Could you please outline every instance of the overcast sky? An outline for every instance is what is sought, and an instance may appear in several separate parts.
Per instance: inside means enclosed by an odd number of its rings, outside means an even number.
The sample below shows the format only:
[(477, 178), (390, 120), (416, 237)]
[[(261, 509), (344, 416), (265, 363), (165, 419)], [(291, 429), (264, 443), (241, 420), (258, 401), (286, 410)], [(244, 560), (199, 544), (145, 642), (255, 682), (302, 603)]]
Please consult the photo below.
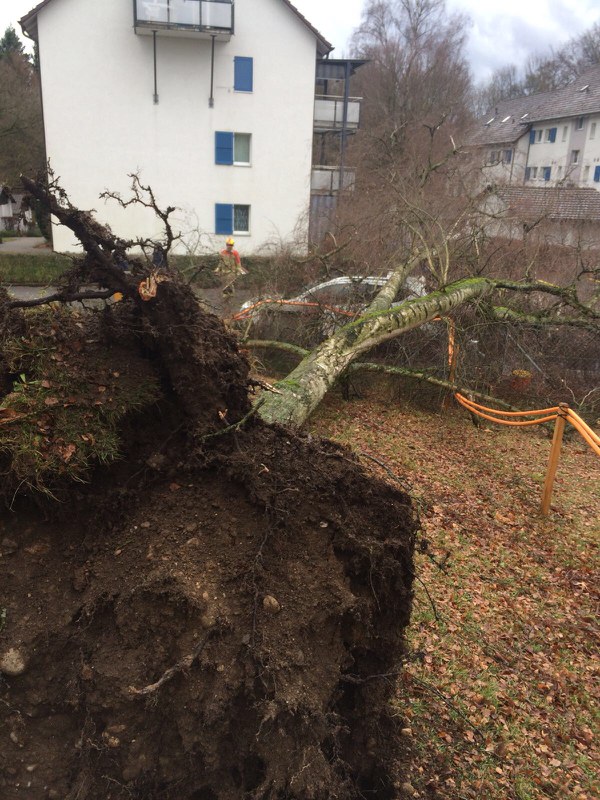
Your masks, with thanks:
[[(585, 30), (600, 19), (600, 0), (447, 0), (447, 9), (467, 13), (471, 19), (468, 54), (476, 80), (484, 80), (498, 67), (511, 63), (522, 64), (530, 54), (546, 50), (550, 46), (557, 46)], [(335, 47), (335, 56), (348, 55), (348, 40), (354, 28), (359, 24), (364, 0), (292, 0), (307, 18)], [(17, 21), (40, 0), (0, 0), (0, 33), (11, 23), (20, 32)]]

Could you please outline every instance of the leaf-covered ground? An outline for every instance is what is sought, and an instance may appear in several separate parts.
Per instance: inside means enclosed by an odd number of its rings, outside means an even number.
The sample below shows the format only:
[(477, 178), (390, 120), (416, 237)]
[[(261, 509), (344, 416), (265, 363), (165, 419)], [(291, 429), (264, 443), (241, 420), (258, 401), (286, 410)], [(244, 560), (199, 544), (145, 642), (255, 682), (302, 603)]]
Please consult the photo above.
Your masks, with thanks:
[(398, 713), (407, 721), (403, 731), (412, 752), (410, 768), (398, 797), (504, 800), (589, 800), (600, 797), (598, 726), (600, 660), (598, 614), (600, 519), (600, 460), (577, 435), (565, 441), (550, 515), (543, 519), (538, 512), (550, 444), (549, 434), (537, 428), (474, 427), (467, 414), (457, 409), (425, 413), (383, 391), (346, 403), (332, 395), (311, 421), (312, 431), (345, 443), (361, 454), (363, 463), (385, 479), (407, 484), (421, 506), (422, 534), (410, 644), (413, 656), (403, 671)]

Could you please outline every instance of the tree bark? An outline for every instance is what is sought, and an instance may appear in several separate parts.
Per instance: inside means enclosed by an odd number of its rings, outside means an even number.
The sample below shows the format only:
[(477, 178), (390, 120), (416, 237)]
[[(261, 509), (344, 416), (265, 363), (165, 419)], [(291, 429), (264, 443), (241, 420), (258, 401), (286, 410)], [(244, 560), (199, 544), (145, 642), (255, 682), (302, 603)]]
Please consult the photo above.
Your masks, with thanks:
[(398, 268), (363, 316), (341, 328), (309, 354), (285, 379), (276, 385), (282, 394), (268, 396), (258, 414), (265, 422), (282, 424), (297, 428), (304, 423), (336, 381), (361, 354), (379, 345), (452, 310), (468, 301), (483, 297), (494, 288), (494, 282), (483, 277), (461, 280), (423, 298), (407, 301), (397, 306), (391, 306), (393, 295), (387, 290), (391, 281), (395, 282), (400, 272), (405, 275), (408, 268), (404, 265)]

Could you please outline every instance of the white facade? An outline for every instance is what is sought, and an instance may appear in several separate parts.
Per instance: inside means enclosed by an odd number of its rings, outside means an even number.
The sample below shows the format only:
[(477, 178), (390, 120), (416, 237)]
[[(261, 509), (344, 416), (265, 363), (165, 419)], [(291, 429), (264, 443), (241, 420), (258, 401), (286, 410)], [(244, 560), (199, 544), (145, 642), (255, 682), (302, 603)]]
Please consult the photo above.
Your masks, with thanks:
[(528, 141), (524, 137), (516, 142), (509, 142), (489, 147), (486, 160), (482, 168), (484, 184), (495, 183), (512, 183), (523, 178), (527, 164), (528, 150)]
[[(135, 35), (131, 0), (51, 0), (37, 12), (47, 154), (54, 172), (76, 206), (96, 209), (98, 218), (124, 238), (160, 236), (161, 225), (151, 212), (136, 206), (122, 211), (115, 202), (99, 200), (99, 194), (108, 189), (129, 197), (129, 173), (138, 172), (143, 183), (152, 186), (160, 206), (178, 206), (177, 219), (182, 231), (199, 231), (203, 252), (221, 249), (224, 236), (216, 234), (216, 203), (249, 207), (249, 231), (234, 233), (241, 254), (261, 252), (274, 243), (298, 235), (305, 245), (310, 195), (315, 76), (317, 41), (315, 33), (282, 0), (235, 0), (235, 30), (229, 41), (214, 42), (214, 107), (209, 108), (211, 76), (211, 40), (204, 37), (156, 36), (157, 104), (154, 100), (154, 60), (152, 35)], [(215, 163), (215, 132), (250, 134), (250, 165), (219, 165)], [(234, 91), (234, 57), (253, 58), (253, 91)], [(72, 233), (63, 227), (54, 227), (54, 249), (72, 252), (77, 246)]]
[(33, 215), (31, 210), (23, 206), (23, 193), (17, 193), (14, 195), (9, 191), (5, 190), (0, 185), (0, 231), (20, 232), (21, 233), (25, 232), (32, 223), (33, 219)]
[[(528, 147), (527, 168), (523, 177), (525, 185), (546, 185), (550, 186), (571, 185), (594, 188), (600, 191), (600, 163), (600, 113), (571, 118), (554, 119), (534, 124), (530, 133), (525, 137)], [(555, 142), (550, 141), (552, 129), (556, 129)]]
[(535, 188), (592, 188), (600, 192), (600, 63), (587, 70), (565, 87), (552, 91), (501, 101), (473, 127), (467, 138), (467, 144), (474, 150), (483, 169), (485, 185), (517, 185)]

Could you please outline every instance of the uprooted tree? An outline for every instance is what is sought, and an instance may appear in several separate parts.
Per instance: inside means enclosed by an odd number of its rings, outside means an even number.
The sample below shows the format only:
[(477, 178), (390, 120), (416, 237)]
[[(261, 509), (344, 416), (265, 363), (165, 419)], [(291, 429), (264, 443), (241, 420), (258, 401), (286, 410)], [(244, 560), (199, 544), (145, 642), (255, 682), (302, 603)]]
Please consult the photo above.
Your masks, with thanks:
[[(163, 212), (167, 239), (157, 243), (124, 241), (73, 205), (59, 188), (26, 181), (28, 190), (77, 235), (84, 248), (52, 298), (18, 302), (0, 293), (0, 498), (10, 510), (0, 516), (0, 726), (7, 733), (0, 754), (0, 795), (7, 800), (26, 796), (32, 800), (176, 800), (279, 800), (389, 798), (403, 775), (397, 733), (404, 720), (391, 704), (406, 651), (403, 634), (410, 614), (416, 520), (407, 494), (367, 476), (349, 450), (260, 421), (249, 399), (248, 363), (222, 322), (202, 309), (191, 290), (168, 265), (130, 254), (132, 246), (167, 251), (169, 211)], [(134, 195), (153, 206), (153, 196), (134, 179)], [(82, 312), (67, 303), (102, 301)]]
[[(367, 351), (471, 303), (500, 320), (526, 314), (523, 307), (508, 308), (508, 294), (549, 296), (553, 302), (528, 311), (527, 324), (598, 327), (597, 298), (536, 280), (510, 281), (475, 275), (451, 280), (454, 252), (449, 235), (428, 246), (424, 229), (411, 224), (412, 242), (369, 307), (318, 345), (287, 378), (252, 405), (247, 391), (257, 388), (235, 338), (217, 318), (203, 311), (192, 291), (168, 264), (168, 251), (176, 236), (151, 191), (133, 176), (133, 199), (153, 207), (166, 225), (163, 241), (124, 241), (72, 204), (59, 186), (25, 180), (28, 190), (79, 237), (83, 250), (52, 297), (20, 302), (1, 295), (2, 333), (0, 432), (1, 497), (14, 511), (3, 519), (2, 561), (3, 613), (0, 634), (0, 710), (11, 742), (0, 755), (3, 798), (16, 800), (26, 779), (30, 798), (237, 800), (241, 796), (263, 800), (390, 798), (404, 775), (395, 737), (403, 715), (389, 705), (406, 651), (402, 634), (410, 613), (415, 521), (407, 495), (367, 477), (348, 451), (294, 433), (338, 378), (358, 365)], [(393, 304), (408, 274), (425, 263), (439, 285), (425, 297)], [(66, 303), (111, 300), (108, 305), (81, 313), (64, 308)], [(154, 253), (158, 246), (160, 266), (132, 251)], [(42, 514), (26, 509), (32, 498)]]
[[(389, 271), (386, 282), (370, 304), (305, 355), (295, 369), (259, 402), (256, 412), (263, 420), (300, 428), (329, 390), (350, 369), (375, 369), (373, 364), (364, 363), (362, 357), (373, 349), (435, 319), (445, 318), (469, 304), (488, 322), (509, 322), (537, 327), (585, 329), (596, 335), (600, 332), (600, 291), (597, 287), (600, 268), (579, 254), (575, 269), (568, 274), (569, 280), (562, 285), (535, 278), (535, 254), (530, 253), (519, 280), (489, 275), (489, 253), (483, 249), (468, 220), (469, 205), (454, 210), (449, 233), (426, 206), (427, 196), (420, 196), (421, 203), (404, 197), (406, 208), (395, 212), (397, 226), (405, 235), (403, 248), (397, 248), (394, 254), (397, 264)], [(109, 194), (126, 207), (135, 201), (153, 209), (166, 227), (163, 241), (143, 240), (123, 241), (96, 222), (90, 214), (74, 208), (58, 185), (46, 190), (41, 184), (24, 179), (29, 192), (44, 202), (59, 221), (74, 230), (86, 253), (53, 300), (108, 298), (116, 291), (139, 303), (140, 279), (158, 281), (153, 291), (168, 295), (179, 285), (167, 268), (168, 253), (177, 237), (168, 219), (174, 208), (159, 209), (150, 187), (141, 186), (138, 176), (132, 175), (133, 196), (128, 200)], [(434, 289), (424, 296), (400, 302), (396, 301), (412, 273), (427, 274), (427, 284)], [(128, 260), (127, 251), (134, 246), (144, 251), (159, 249), (165, 266), (164, 275), (153, 271), (151, 261)], [(416, 377), (455, 389), (459, 387), (419, 373)], [(145, 314), (155, 319), (159, 302), (144, 306)], [(49, 303), (48, 299), (10, 303), (14, 307)], [(91, 281), (100, 285), (99, 291), (82, 291), (81, 285)], [(286, 346), (283, 342), (251, 342), (251, 346)], [(172, 329), (165, 330), (164, 347), (172, 347)], [(191, 369), (194, 361), (187, 352), (182, 359)], [(528, 305), (514, 298), (534, 298)], [(462, 385), (476, 396), (485, 396)], [(190, 372), (190, 386), (196, 385)]]

